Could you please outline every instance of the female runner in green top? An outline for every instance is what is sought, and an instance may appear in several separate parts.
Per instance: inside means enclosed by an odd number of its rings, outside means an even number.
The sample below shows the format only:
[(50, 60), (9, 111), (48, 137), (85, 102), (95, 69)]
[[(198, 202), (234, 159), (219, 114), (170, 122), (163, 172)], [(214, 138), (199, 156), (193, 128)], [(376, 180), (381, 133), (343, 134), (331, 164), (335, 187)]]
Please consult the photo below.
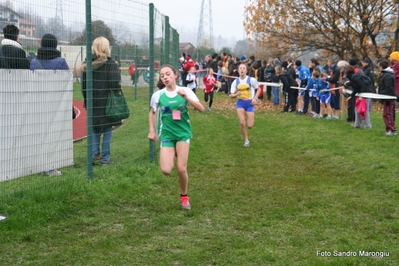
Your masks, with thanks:
[[(149, 131), (148, 138), (153, 141), (160, 140), (160, 166), (163, 174), (168, 175), (173, 171), (175, 156), (177, 157), (177, 168), (181, 192), (180, 198), (183, 209), (191, 209), (188, 195), (187, 197), (188, 182), (187, 164), (188, 160), (190, 139), (192, 138), (191, 124), (188, 111), (188, 104), (190, 104), (198, 111), (203, 112), (204, 108), (194, 92), (189, 88), (177, 86), (175, 81), (178, 77), (178, 73), (171, 65), (165, 65), (160, 68), (160, 76), (158, 84), (159, 90), (152, 95), (150, 104), (149, 121)], [(156, 113), (159, 108), (158, 117), (158, 135), (155, 129)]]

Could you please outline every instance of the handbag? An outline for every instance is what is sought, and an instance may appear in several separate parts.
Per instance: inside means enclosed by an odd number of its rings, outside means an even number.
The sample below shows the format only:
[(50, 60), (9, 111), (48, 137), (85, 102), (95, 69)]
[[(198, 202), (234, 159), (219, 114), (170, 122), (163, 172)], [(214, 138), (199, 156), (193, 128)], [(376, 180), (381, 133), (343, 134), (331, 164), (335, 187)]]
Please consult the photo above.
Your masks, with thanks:
[(123, 93), (121, 89), (117, 91), (109, 91), (108, 95), (105, 113), (106, 113), (106, 118), (113, 122), (117, 122), (127, 118), (130, 116), (130, 112), (125, 98)]

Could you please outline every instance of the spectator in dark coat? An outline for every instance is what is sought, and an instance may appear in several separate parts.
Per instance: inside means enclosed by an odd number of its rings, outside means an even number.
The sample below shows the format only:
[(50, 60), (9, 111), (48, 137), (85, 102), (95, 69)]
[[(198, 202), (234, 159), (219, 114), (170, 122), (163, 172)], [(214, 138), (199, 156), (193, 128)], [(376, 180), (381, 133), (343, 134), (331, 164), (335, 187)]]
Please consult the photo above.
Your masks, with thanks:
[(230, 92), (231, 85), (234, 80), (235, 80), (234, 78), (230, 78), (231, 76), (235, 76), (236, 70), (236, 59), (237, 58), (233, 57), (229, 59), (228, 60), (228, 76), (230, 76), (230, 77), (225, 79), (226, 81), (227, 89), (225, 91), (226, 94), (229, 94)]
[[(265, 82), (272, 82), (272, 79), (274, 75), (275, 77), (275, 72), (274, 63), (273, 59), (269, 59), (267, 64), (264, 69), (264, 78)], [(269, 101), (271, 100), (272, 88), (271, 86), (267, 86), (266, 88), (266, 92), (267, 100)]]
[[(69, 68), (64, 58), (61, 57), (61, 53), (56, 49), (57, 45), (57, 39), (54, 35), (50, 34), (45, 34), (41, 40), (41, 47), (39, 47), (36, 58), (32, 59), (30, 63), (30, 70), (68, 70)], [(61, 175), (61, 172), (56, 169), (52, 169), (44, 172), (45, 175), (52, 176), (56, 176)]]
[[(110, 48), (109, 41), (103, 37), (98, 37), (93, 41), (92, 48), (92, 67), (93, 71), (92, 75), (93, 83), (93, 114), (92, 118), (93, 130), (92, 154), (93, 165), (95, 160), (101, 156), (101, 164), (106, 165), (110, 163), (111, 145), (110, 145), (112, 138), (112, 128), (121, 124), (121, 122), (113, 122), (108, 119), (105, 114), (108, 94), (111, 90), (121, 90), (121, 76), (118, 65), (110, 56)], [(82, 74), (82, 90), (86, 107), (87, 100), (86, 91), (86, 61), (82, 65), (83, 76)], [(102, 152), (100, 152), (100, 146), (101, 136), (103, 136), (102, 148)]]
[[(290, 101), (289, 106), (291, 106), (290, 112), (296, 112), (296, 108), (298, 100), (298, 96), (299, 90), (297, 89), (290, 88), (289, 93), (289, 97), (288, 95), (289, 101)], [(287, 65), (286, 70), (287, 74), (290, 75), (295, 81), (297, 78), (296, 71), (294, 67), (294, 63), (292, 58), (290, 56), (287, 61)], [(297, 88), (298, 84), (296, 83), (295, 83)]]
[[(368, 106), (370, 105), (371, 99), (369, 98), (366, 99), (355, 95), (361, 93), (371, 93), (371, 84), (367, 77), (362, 73), (355, 73), (355, 69), (352, 64), (345, 67), (346, 76), (350, 80), (344, 83), (345, 86), (352, 86), (353, 91), (350, 97), (348, 97), (347, 101), (356, 96), (355, 111), (355, 117), (354, 128), (361, 128), (361, 121), (364, 120), (364, 128), (371, 129), (372, 127), (370, 120), (370, 116)], [(359, 107), (356, 106), (364, 102), (366, 103), (366, 107), (364, 111), (364, 117), (359, 111)]]
[[(369, 77), (371, 81), (372, 88), (372, 92), (375, 93), (376, 93), (375, 85), (374, 84), (375, 80), (374, 79), (374, 67), (370, 58), (367, 57), (363, 59), (364, 60), (360, 63), (362, 64), (362, 69), (365, 75)], [(372, 102), (375, 100), (372, 100), (369, 107), (369, 111), (373, 110), (372, 109)]]
[(4, 38), (1, 42), (2, 48), (2, 56), (4, 60), (0, 60), (0, 68), (15, 69), (29, 69), (30, 65), (26, 52), (23, 50), (22, 45), (18, 42), (19, 30), (15, 25), (6, 25), (3, 29)]
[[(214, 73), (217, 73), (218, 69), (218, 62), (217, 60), (221, 57), (217, 55), (219, 54), (214, 53), (211, 58), (211, 60), (208, 66), (208, 67), (213, 69)], [(216, 78), (216, 75), (215, 76)]]
[(38, 48), (37, 57), (30, 62), (30, 69), (33, 70), (41, 69), (62, 70), (69, 70), (69, 67), (65, 59), (61, 57), (60, 51), (56, 49), (58, 43), (57, 39), (54, 35), (50, 34), (44, 34), (41, 40), (41, 47)]
[(370, 58), (367, 57), (363, 59), (362, 63), (363, 69), (362, 69), (365, 75), (369, 77), (371, 81), (372, 87), (372, 92), (375, 93), (374, 78), (374, 68), (372, 62)]
[[(341, 72), (339, 68), (337, 66), (337, 61), (336, 57), (332, 57), (328, 62), (329, 68), (330, 69), (329, 76), (330, 76), (327, 80), (331, 89), (336, 88), (338, 87), (337, 82), (341, 80), (342, 78)], [(332, 117), (334, 119), (339, 119), (340, 109), (340, 94), (338, 90), (331, 90), (331, 100), (330, 104), (333, 112)]]
[[(396, 96), (395, 89), (395, 81), (394, 72), (389, 66), (389, 61), (385, 60), (380, 62), (380, 67), (381, 73), (380, 71), (379, 88), (379, 94), (387, 95), (392, 96)], [(385, 135), (390, 136), (397, 135), (397, 133), (394, 119), (395, 105), (396, 99), (384, 99), (386, 100), (381, 100), (383, 104), (383, 119), (385, 124), (386, 130)]]
[(291, 110), (291, 112), (295, 111), (296, 106), (293, 106), (294, 101), (289, 98), (294, 96), (291, 92), (290, 94), (291, 87), (296, 87), (298, 86), (294, 78), (288, 72), (283, 70), (281, 66), (278, 66), (275, 68), (276, 72), (276, 76), (283, 85), (282, 91), (284, 96), (285, 102), (284, 107), (282, 112), (285, 113)]

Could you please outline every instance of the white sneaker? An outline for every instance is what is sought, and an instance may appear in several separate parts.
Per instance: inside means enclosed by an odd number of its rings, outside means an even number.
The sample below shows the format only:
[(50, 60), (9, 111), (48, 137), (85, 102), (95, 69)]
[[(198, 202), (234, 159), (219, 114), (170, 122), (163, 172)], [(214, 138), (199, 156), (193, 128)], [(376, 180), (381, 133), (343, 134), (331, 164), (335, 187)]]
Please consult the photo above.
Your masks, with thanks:
[(245, 140), (243, 147), (249, 147), (250, 145), (250, 144), (249, 140)]
[(397, 132), (395, 131), (389, 131), (384, 134), (387, 136), (396, 136), (397, 134)]

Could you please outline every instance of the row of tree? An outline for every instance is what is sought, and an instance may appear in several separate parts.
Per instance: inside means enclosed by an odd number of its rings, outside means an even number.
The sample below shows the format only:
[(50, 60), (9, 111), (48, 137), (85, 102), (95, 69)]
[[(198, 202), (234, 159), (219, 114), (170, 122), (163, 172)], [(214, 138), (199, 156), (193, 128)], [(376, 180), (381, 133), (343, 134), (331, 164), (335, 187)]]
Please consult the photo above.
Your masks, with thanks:
[(304, 50), (321, 50), (325, 56), (336, 55), (341, 58), (357, 57), (362, 58), (369, 56), (376, 58), (382, 58), (394, 50), (395, 42), (394, 32), (396, 28), (398, 16), (398, 0), (282, 0), (252, 0), (246, 9), (246, 18), (243, 22), (251, 43), (256, 47), (257, 53), (274, 57), (281, 57), (288, 54), (297, 55)]

